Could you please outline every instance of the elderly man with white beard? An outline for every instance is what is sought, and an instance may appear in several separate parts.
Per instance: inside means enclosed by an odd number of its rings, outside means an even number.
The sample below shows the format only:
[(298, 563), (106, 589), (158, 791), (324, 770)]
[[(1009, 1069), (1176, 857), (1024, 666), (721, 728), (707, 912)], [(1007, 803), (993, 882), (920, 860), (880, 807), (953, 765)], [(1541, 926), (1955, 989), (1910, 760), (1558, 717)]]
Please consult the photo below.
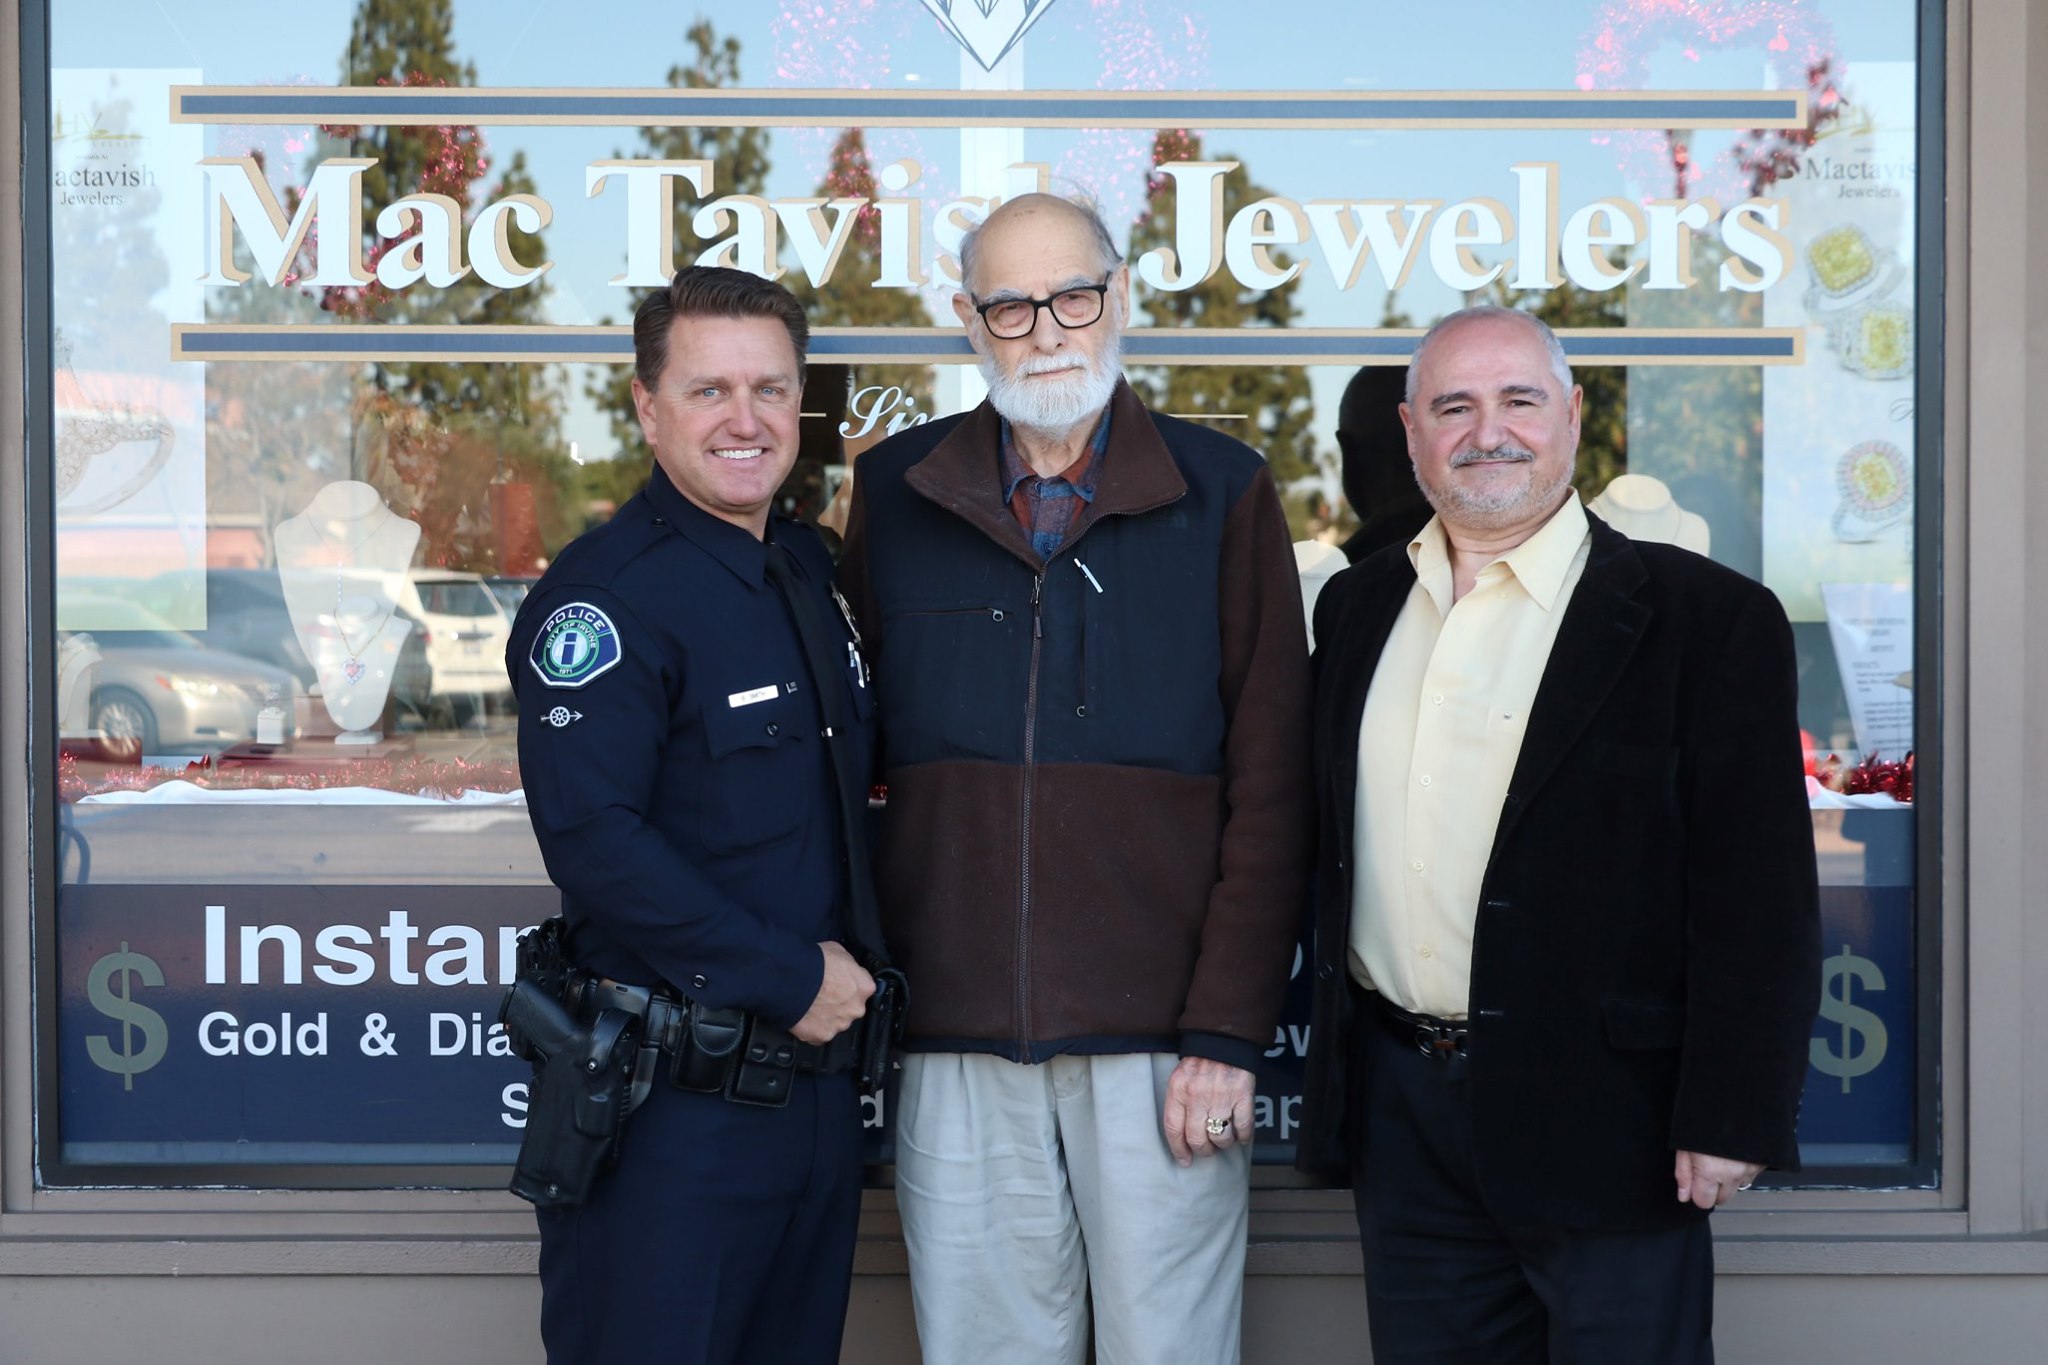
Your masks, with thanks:
[(1130, 311), (1128, 271), (1094, 210), (1044, 194), (1007, 201), (964, 241), (957, 311), (988, 379), (989, 399), (973, 411), (907, 430), (861, 457), (840, 576), (874, 665), (887, 788), (876, 867), (888, 942), (912, 982), (903, 1081), (895, 1119), (897, 1183), (923, 1358), (930, 1365), (1082, 1362), (1091, 1336), (1101, 1365), (1224, 1365), (1238, 1360), (1255, 1065), (1275, 1034), (1303, 890), (1310, 814), (1307, 650), (1289, 536), (1273, 476), (1257, 452), (1218, 431), (1150, 412), (1120, 376), (1120, 340)]

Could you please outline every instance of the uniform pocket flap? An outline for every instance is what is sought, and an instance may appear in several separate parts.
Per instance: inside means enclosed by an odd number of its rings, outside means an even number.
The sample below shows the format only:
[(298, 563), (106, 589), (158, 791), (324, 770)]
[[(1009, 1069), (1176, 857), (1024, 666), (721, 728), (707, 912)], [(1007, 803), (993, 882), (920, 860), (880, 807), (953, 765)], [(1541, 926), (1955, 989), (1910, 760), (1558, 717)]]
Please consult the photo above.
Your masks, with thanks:
[(706, 704), (703, 709), (703, 722), (708, 750), (713, 758), (723, 757), (748, 748), (771, 749), (800, 737), (798, 696), (778, 687), (775, 697), (736, 705), (728, 701)]
[(1618, 1049), (1641, 1050), (1678, 1048), (1683, 1043), (1686, 1020), (1684, 1008), (1674, 1004), (1609, 998), (1603, 1002), (1604, 1023), (1610, 1044)]

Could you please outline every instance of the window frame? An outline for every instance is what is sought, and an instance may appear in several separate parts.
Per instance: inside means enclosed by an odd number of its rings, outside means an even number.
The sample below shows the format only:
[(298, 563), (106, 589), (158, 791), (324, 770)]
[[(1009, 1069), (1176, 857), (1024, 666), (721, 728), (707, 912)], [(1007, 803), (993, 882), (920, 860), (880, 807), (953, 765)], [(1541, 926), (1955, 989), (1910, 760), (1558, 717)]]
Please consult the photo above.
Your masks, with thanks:
[[(1956, 729), (1946, 711), (1949, 675), (1949, 499), (1948, 328), (1955, 323), (1948, 296), (1949, 72), (1949, 7), (1941, 0), (1919, 0), (1916, 62), (1915, 343), (1914, 643), (1916, 764), (1914, 909), (1915, 1029), (1914, 1161), (1887, 1166), (1818, 1166), (1764, 1183), (1787, 1199), (1830, 1194), (1901, 1194), (1916, 1206), (1932, 1190), (1942, 1205), (1961, 1204), (1960, 1183), (1945, 1170), (1943, 1107), (1960, 1110), (1969, 1093), (1957, 1067), (1944, 1069), (1948, 988), (1951, 879), (1947, 749)], [(425, 1193), (419, 1187), (461, 1197), (498, 1186), (504, 1167), (415, 1165), (116, 1166), (67, 1164), (61, 1160), (55, 969), (63, 803), (56, 793), (55, 697), (43, 679), (54, 677), (56, 593), (54, 487), (47, 460), (25, 460), (26, 679), (28, 927), (33, 1163), (28, 1189), (32, 1200), (112, 1187), (173, 1196), (204, 1195), (208, 1188)], [(53, 212), (46, 193), (22, 196), (24, 436), (28, 452), (48, 451), (54, 442), (52, 247)], [(18, 0), (25, 187), (49, 184), (50, 0)], [(1279, 1167), (1255, 1172), (1256, 1188), (1303, 1189), (1305, 1180)]]

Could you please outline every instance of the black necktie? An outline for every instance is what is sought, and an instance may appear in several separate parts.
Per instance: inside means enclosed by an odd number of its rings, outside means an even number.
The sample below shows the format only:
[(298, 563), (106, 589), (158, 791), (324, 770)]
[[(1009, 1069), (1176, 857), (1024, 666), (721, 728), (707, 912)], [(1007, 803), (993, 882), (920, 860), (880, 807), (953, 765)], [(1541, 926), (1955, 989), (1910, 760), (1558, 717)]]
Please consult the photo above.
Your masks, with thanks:
[(865, 827), (868, 792), (855, 770), (856, 758), (847, 748), (853, 741), (849, 701), (843, 677), (846, 666), (844, 644), (828, 626), (799, 564), (783, 545), (766, 543), (765, 578), (784, 600), (800, 639), (806, 664), (826, 725), (825, 739), (838, 807), (849, 882), (849, 935), (855, 948), (866, 953), (868, 967), (888, 965), (870, 871)]

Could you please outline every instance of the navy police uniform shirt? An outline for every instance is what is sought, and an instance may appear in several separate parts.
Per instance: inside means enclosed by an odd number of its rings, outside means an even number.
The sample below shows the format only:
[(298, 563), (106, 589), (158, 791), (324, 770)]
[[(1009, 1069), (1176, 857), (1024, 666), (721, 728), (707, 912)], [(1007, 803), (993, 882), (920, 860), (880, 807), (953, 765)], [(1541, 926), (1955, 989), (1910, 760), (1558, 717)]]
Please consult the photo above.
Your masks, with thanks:
[[(786, 1028), (807, 1012), (823, 980), (821, 941), (843, 939), (846, 883), (823, 716), (787, 604), (764, 576), (765, 546), (745, 530), (713, 516), (683, 498), (657, 464), (645, 488), (609, 521), (568, 545), (519, 609), (506, 659), (518, 703), (518, 755), (529, 813), (549, 875), (562, 891), (574, 955), (587, 970), (639, 985), (662, 981), (712, 1007), (743, 1006)], [(831, 593), (831, 559), (814, 530), (786, 518), (773, 518), (767, 535), (793, 554), (829, 628), (847, 639), (842, 676), (856, 721), (842, 751), (856, 763), (863, 791), (872, 751), (872, 708), (852, 626)]]

